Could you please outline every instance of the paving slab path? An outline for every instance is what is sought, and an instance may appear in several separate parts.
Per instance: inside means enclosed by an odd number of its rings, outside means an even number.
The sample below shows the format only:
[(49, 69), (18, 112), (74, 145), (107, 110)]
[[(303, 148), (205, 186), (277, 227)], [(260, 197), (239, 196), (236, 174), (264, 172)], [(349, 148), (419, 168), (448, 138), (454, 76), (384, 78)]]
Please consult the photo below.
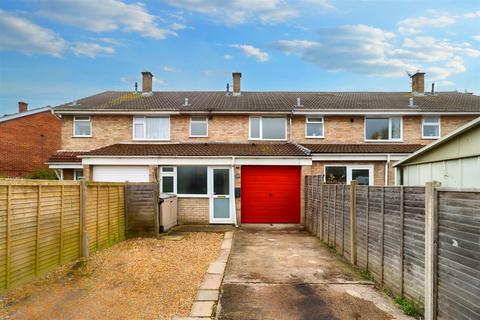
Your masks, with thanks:
[(231, 253), (227, 265), (216, 318), (224, 320), (250, 319), (277, 320), (286, 319), (290, 320), (339, 319), (413, 319), (404, 315), (397, 307), (392, 300), (376, 290), (371, 282), (366, 281), (341, 258), (334, 254), (316, 238), (304, 231), (255, 230), (241, 229), (235, 233)]

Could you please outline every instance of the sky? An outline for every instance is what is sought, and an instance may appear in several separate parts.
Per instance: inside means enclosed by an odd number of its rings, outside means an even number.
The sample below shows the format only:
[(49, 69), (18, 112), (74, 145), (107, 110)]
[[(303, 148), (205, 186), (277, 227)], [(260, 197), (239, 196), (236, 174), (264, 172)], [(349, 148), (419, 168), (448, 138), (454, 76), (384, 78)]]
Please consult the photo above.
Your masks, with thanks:
[(17, 101), (29, 102), (29, 108), (54, 106), (108, 90), (134, 90), (135, 81), (141, 86), (141, 71), (151, 71), (154, 75), (154, 90), (225, 90), (226, 84), (232, 82), (231, 71), (242, 71), (242, 90), (251, 91), (410, 91), (410, 81), (407, 74), (420, 70), (426, 73), (426, 90), (434, 81), (436, 90), (480, 93), (480, 0), (437, 1), (311, 0), (151, 0), (136, 1), (118, 0), (48, 0), (12, 1), (0, 0), (0, 115), (18, 111)]

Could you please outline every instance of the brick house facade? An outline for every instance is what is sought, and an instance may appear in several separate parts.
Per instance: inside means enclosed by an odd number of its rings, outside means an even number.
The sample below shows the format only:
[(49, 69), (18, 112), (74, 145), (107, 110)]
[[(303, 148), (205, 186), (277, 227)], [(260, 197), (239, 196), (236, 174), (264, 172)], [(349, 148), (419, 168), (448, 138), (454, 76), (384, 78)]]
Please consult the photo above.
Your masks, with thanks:
[[(457, 93), (421, 93), (418, 87), (410, 93), (366, 93), (240, 92), (240, 74), (234, 73), (234, 92), (151, 92), (151, 73), (143, 74), (143, 93), (106, 92), (57, 107), (55, 112), (62, 116), (62, 148), (49, 162), (51, 167), (61, 171), (64, 178), (82, 176), (88, 180), (143, 181), (159, 181), (162, 187), (179, 192), (179, 222), (184, 223), (240, 223), (242, 219), (242, 196), (245, 188), (262, 191), (262, 186), (251, 185), (245, 186), (242, 182), (244, 166), (264, 166), (266, 175), (277, 166), (297, 166), (302, 177), (307, 174), (319, 174), (334, 178), (336, 182), (347, 183), (354, 179), (370, 185), (394, 185), (398, 180), (392, 167), (395, 162), (448, 133), (480, 115), (480, 97)], [(185, 183), (184, 172), (194, 168), (205, 167), (205, 173), (196, 172), (205, 185), (200, 195), (180, 191)], [(231, 189), (225, 197), (215, 198), (216, 173), (220, 174), (223, 168), (228, 168)], [(284, 194), (283, 183), (280, 178), (270, 186), (277, 189), (257, 199), (261, 205), (271, 205), (276, 194)], [(229, 198), (231, 211), (229, 219), (219, 218), (215, 221), (215, 201), (224, 203)], [(273, 217), (271, 221), (258, 222), (303, 221), (303, 203), (300, 185), (300, 202), (300, 217)], [(263, 138), (264, 131), (276, 134), (281, 131), (280, 138)], [(192, 134), (192, 130), (199, 130), (194, 124), (204, 129), (206, 134)], [(307, 125), (322, 134), (308, 134)], [(370, 129), (375, 130), (373, 138), (367, 138)], [(157, 130), (148, 138), (149, 127)], [(75, 130), (84, 130), (82, 135), (75, 134)], [(192, 172), (189, 180), (196, 180)], [(413, 77), (424, 77), (422, 72)], [(425, 83), (422, 78), (414, 83)]]
[(0, 118), (0, 174), (9, 177), (23, 177), (28, 174), (43, 168), (47, 168), (46, 162), (57, 150), (61, 148), (61, 122), (59, 118), (55, 116), (50, 108), (46, 108), (36, 109), (28, 111), (26, 103), (21, 102), (19, 105), (19, 113)]

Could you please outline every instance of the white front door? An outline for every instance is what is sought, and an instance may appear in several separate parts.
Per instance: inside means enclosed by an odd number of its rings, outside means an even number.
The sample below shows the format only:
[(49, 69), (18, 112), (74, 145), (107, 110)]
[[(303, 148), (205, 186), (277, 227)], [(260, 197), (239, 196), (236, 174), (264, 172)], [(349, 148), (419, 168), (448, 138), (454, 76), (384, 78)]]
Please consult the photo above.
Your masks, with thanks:
[(211, 180), (210, 187), (210, 223), (232, 223), (234, 222), (232, 194), (233, 186), (233, 176), (231, 168), (227, 167), (213, 167), (209, 168), (210, 182)]

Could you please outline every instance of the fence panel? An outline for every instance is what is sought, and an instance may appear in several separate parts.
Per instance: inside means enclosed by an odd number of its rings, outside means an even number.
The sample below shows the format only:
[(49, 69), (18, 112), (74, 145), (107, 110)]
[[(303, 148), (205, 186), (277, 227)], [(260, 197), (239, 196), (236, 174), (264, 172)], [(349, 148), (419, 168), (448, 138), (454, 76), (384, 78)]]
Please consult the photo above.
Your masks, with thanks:
[[(0, 181), (0, 291), (22, 284), (44, 273), (52, 270), (64, 262), (76, 259), (81, 256), (82, 235), (81, 231), (82, 183), (74, 181), (3, 180)], [(103, 191), (97, 194), (91, 190), (97, 185), (88, 183), (87, 206), (87, 228), (89, 232), (90, 248), (104, 247), (125, 239), (124, 204), (124, 189), (123, 184), (102, 184)], [(100, 247), (97, 240), (99, 236), (103, 242)], [(91, 219), (99, 215), (99, 220)], [(92, 222), (101, 222), (92, 226)]]
[(368, 253), (368, 248), (367, 244), (368, 238), (368, 228), (367, 217), (369, 186), (357, 186), (355, 195), (356, 199), (356, 233), (357, 255), (357, 265), (363, 269), (367, 269)]
[(480, 319), (480, 191), (474, 192), (441, 191), (441, 188), (438, 194), (438, 304), (442, 308), (438, 308), (438, 319)]

